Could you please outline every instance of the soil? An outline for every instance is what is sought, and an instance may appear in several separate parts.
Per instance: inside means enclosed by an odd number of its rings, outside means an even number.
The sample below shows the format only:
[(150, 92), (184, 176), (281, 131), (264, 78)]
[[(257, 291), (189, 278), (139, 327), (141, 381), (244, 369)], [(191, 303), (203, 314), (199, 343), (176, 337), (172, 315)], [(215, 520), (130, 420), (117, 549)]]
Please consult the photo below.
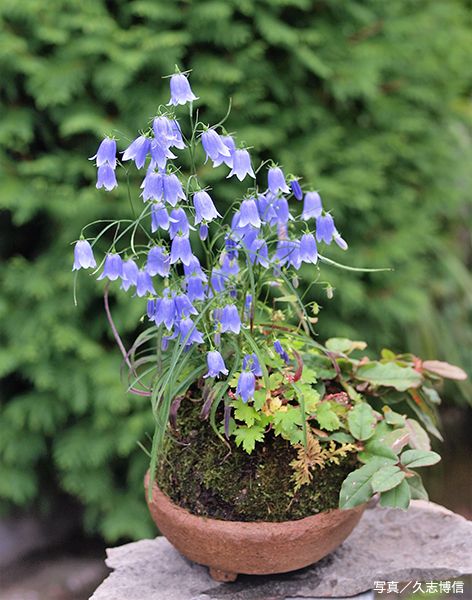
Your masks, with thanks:
[(352, 457), (344, 460), (339, 466), (331, 466), (316, 470), (311, 484), (304, 486), (294, 494), (293, 470), (289, 463), (296, 457), (296, 451), (287, 440), (274, 436), (266, 436), (267, 444), (256, 444), (256, 449), (249, 455), (232, 442), (224, 443), (218, 438), (208, 421), (200, 418), (201, 403), (186, 399), (181, 405), (177, 414), (176, 429), (167, 438), (157, 470), (157, 481), (161, 490), (180, 506), (197, 515), (227, 520), (248, 521), (283, 521), (299, 519), (330, 509), (337, 508), (341, 484), (349, 472), (356, 468), (356, 461)]

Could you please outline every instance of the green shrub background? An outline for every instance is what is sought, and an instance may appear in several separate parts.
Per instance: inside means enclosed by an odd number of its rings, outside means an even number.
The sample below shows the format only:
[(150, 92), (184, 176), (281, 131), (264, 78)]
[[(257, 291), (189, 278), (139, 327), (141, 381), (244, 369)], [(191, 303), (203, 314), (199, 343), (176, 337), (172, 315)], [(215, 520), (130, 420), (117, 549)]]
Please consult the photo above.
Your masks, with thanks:
[[(379, 0), (107, 0), (1, 0), (0, 9), (2, 36), (0, 47), (0, 207), (1, 211), (0, 362), (0, 504), (2, 512), (17, 506), (46, 508), (61, 488), (83, 503), (85, 528), (102, 533), (109, 541), (154, 534), (143, 499), (142, 481), (147, 459), (137, 445), (153, 429), (147, 399), (127, 396), (119, 379), (120, 361), (102, 310), (101, 287), (85, 276), (79, 278), (77, 309), (72, 299), (72, 243), (85, 223), (112, 213), (125, 215), (127, 203), (123, 186), (111, 194), (95, 191), (91, 157), (102, 134), (117, 132), (129, 139), (168, 98), (167, 82), (160, 78), (172, 72), (175, 64), (192, 71), (192, 87), (201, 99), (206, 122), (216, 122), (226, 113), (228, 96), (234, 107), (227, 127), (266, 157), (270, 155), (288, 171), (298, 173), (320, 191), (351, 248), (347, 255), (330, 248), (329, 257), (359, 266), (393, 266), (394, 273), (360, 275), (325, 268), (324, 275), (336, 287), (332, 302), (318, 285), (313, 296), (321, 304), (320, 337), (344, 335), (367, 340), (373, 350), (410, 348), (424, 357), (447, 358), (470, 370), (472, 279), (466, 268), (471, 262), (471, 76), (471, 6), (466, 0), (397, 0), (385, 3)], [(131, 336), (142, 310), (139, 302), (117, 296), (112, 307), (120, 331)], [(451, 401), (463, 403), (472, 397), (469, 384), (449, 389)], [(227, 183), (218, 193), (229, 198), (232, 183)]]

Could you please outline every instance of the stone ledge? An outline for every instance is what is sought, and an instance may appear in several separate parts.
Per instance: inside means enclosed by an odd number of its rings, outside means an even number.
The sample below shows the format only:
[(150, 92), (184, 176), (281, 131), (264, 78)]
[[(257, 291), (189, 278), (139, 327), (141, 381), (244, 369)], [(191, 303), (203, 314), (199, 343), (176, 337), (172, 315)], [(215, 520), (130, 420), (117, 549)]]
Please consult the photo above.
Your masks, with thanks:
[[(419, 581), (442, 580), (472, 573), (472, 522), (438, 505), (423, 501), (413, 501), (408, 511), (402, 511), (377, 507), (367, 510), (356, 529), (336, 551), (314, 565), (293, 573), (270, 576), (240, 576), (234, 584), (218, 584), (210, 578), (207, 568), (191, 563), (184, 558), (162, 537), (151, 540), (143, 540), (107, 550), (106, 564), (114, 570), (92, 596), (90, 600), (278, 600), (352, 597), (372, 589), (375, 581)], [(372, 597), (366, 594), (359, 598)]]

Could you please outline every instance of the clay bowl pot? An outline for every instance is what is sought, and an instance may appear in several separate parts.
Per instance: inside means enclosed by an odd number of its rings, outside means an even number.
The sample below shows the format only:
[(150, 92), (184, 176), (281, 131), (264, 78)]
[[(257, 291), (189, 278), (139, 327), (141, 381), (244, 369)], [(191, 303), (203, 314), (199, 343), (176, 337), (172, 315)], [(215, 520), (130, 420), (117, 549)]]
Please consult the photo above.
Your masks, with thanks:
[(293, 571), (315, 563), (338, 547), (350, 534), (361, 518), (365, 505), (347, 510), (330, 510), (298, 520), (281, 522), (246, 522), (221, 520), (197, 516), (174, 504), (154, 483), (151, 501), (148, 497), (149, 473), (145, 478), (146, 497), (152, 518), (161, 532), (179, 552), (192, 561), (209, 567), (211, 576), (218, 581), (234, 581), (238, 574), (272, 574)]

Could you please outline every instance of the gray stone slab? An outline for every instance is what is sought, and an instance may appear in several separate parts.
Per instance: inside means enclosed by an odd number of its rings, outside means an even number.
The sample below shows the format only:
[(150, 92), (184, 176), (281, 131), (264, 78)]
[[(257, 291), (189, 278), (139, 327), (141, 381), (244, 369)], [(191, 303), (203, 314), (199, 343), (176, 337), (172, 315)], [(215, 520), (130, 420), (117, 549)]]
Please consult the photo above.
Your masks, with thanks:
[(425, 501), (413, 501), (409, 511), (375, 508), (368, 509), (351, 535), (336, 551), (314, 565), (293, 573), (270, 576), (240, 576), (235, 583), (217, 583), (211, 579), (206, 568), (187, 561), (163, 538), (144, 540), (108, 550), (106, 564), (114, 570), (95, 592), (90, 600), (278, 600), (351, 597), (372, 590), (375, 581), (420, 581), (443, 580), (472, 573), (472, 522), (440, 506)]

